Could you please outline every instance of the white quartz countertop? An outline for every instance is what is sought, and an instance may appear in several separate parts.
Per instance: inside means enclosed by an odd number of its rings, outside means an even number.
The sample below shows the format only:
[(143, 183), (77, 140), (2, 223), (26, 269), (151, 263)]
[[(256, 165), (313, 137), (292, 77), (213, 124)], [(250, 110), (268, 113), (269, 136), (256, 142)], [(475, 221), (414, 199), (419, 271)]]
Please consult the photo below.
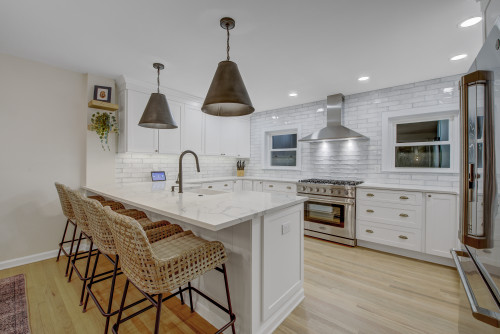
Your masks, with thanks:
[(388, 184), (367, 183), (363, 183), (359, 185), (358, 184), (357, 188), (371, 188), (389, 190), (396, 190), (413, 191), (424, 192), (443, 193), (458, 194), (460, 190), (456, 188), (446, 187), (426, 186), (416, 185), (410, 185)]
[(223, 192), (213, 195), (201, 195), (190, 191), (189, 187), (184, 187), (184, 193), (171, 192), (170, 183), (166, 182), (142, 182), (140, 183), (116, 183), (104, 185), (82, 187), (87, 191), (145, 210), (149, 211), (203, 228), (214, 231), (220, 230), (287, 207), (302, 203), (308, 198), (292, 194), (245, 191), (231, 192)]

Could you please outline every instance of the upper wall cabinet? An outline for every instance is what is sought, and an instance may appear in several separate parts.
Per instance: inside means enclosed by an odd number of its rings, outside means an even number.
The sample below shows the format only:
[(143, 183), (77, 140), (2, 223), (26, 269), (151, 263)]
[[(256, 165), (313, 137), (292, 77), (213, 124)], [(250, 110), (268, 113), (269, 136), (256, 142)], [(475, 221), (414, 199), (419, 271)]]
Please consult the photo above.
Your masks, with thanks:
[(249, 116), (231, 117), (218, 117), (209, 115), (205, 115), (205, 154), (210, 155), (214, 155), (231, 156), (245, 158), (250, 157), (250, 120)]
[(172, 114), (179, 127), (175, 129), (151, 129), (138, 126), (139, 121), (150, 97), (151, 92), (156, 91), (156, 87), (146, 84), (120, 78), (117, 82), (119, 94), (120, 109), (118, 115), (120, 128), (119, 145), (119, 152), (178, 154), (185, 150), (191, 150), (201, 155), (219, 155), (245, 158), (250, 156), (250, 117), (216, 117), (204, 114), (201, 110), (201, 99), (190, 95), (167, 89), (161, 88), (162, 93), (166, 95)]

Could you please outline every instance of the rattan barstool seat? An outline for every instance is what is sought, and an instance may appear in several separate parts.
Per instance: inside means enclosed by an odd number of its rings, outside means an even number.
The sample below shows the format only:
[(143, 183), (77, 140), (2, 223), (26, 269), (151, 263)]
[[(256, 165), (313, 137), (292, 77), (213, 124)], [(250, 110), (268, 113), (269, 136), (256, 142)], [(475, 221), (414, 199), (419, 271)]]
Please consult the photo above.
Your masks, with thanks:
[[(192, 290), (227, 312), (231, 320), (217, 332), (221, 333), (230, 326), (235, 333), (234, 324), (235, 316), (232, 310), (230, 299), (226, 268), (227, 255), (224, 245), (218, 241), (208, 241), (194, 235), (192, 231), (186, 231), (173, 235), (169, 235), (143, 230), (137, 220), (116, 213), (108, 208), (104, 208), (105, 214), (109, 217), (108, 224), (113, 236), (117, 252), (120, 257), (122, 271), (127, 277), (117, 322), (113, 327), (113, 332), (118, 333), (119, 324), (143, 312), (152, 306), (147, 307), (128, 316), (122, 322), (121, 317), (123, 312), (129, 283), (133, 284), (157, 309), (155, 333), (159, 332), (159, 320), (162, 302), (180, 293), (183, 302), (182, 294), (186, 289), (189, 293), (191, 310), (193, 313)], [(228, 309), (223, 306), (197, 289), (191, 286), (190, 282), (213, 269), (223, 273), (228, 303)], [(178, 288), (180, 292), (170, 293)], [(157, 295), (157, 302), (152, 298)], [(187, 284), (188, 288), (181, 288)], [(163, 297), (165, 293), (168, 297)]]

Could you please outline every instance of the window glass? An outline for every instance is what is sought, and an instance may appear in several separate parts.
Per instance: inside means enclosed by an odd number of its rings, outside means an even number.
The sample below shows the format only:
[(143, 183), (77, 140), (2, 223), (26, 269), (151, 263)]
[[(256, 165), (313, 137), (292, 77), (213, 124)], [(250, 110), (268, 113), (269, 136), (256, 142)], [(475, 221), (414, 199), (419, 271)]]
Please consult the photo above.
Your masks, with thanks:
[(450, 145), (430, 145), (428, 146), (401, 146), (395, 147), (395, 167), (425, 168), (450, 168)]
[(295, 151), (271, 151), (270, 154), (270, 160), (271, 166), (296, 166), (296, 158), (297, 152)]
[(410, 123), (398, 124), (396, 126), (396, 143), (424, 142), (445, 141), (449, 141), (449, 120), (439, 120), (435, 121), (431, 121)]
[(282, 135), (273, 135), (272, 138), (272, 149), (281, 149), (296, 148), (297, 146), (297, 134), (286, 134)]

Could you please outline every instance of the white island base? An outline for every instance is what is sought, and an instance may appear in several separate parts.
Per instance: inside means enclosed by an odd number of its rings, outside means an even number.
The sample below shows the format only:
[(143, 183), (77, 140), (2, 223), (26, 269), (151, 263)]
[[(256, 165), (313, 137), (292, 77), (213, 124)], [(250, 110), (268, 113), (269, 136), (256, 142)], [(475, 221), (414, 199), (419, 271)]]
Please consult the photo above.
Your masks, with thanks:
[[(236, 316), (236, 332), (243, 334), (272, 333), (280, 324), (304, 298), (303, 282), (304, 272), (303, 200), (299, 197), (289, 195), (273, 194), (264, 196), (273, 196), (273, 203), (280, 196), (289, 197), (288, 205), (281, 205), (277, 208), (256, 213), (250, 218), (215, 231), (191, 219), (178, 218), (181, 213), (169, 214), (162, 208), (150, 210), (144, 205), (131, 199), (120, 198), (109, 191), (100, 191), (94, 187), (85, 187), (88, 193), (99, 194), (112, 199), (121, 201), (129, 208), (135, 208), (145, 211), (152, 220), (166, 219), (181, 226), (184, 230), (191, 230), (197, 235), (208, 240), (217, 240), (223, 242), (228, 252), (227, 270), (233, 311)], [(193, 282), (192, 285), (218, 301), (223, 305), (227, 305), (223, 276), (219, 272), (212, 270)], [(228, 315), (194, 292), (193, 301), (195, 305), (195, 311), (217, 328), (222, 327), (229, 319)], [(224, 200), (229, 194), (210, 196), (210, 200), (214, 201), (216, 196), (221, 196), (220, 200)], [(199, 219), (203, 220), (203, 212), (197, 212)], [(261, 193), (246, 192), (251, 197)], [(228, 205), (236, 203), (233, 197)], [(224, 332), (231, 333), (231, 327)], [(225, 213), (230, 212), (227, 207)]]

